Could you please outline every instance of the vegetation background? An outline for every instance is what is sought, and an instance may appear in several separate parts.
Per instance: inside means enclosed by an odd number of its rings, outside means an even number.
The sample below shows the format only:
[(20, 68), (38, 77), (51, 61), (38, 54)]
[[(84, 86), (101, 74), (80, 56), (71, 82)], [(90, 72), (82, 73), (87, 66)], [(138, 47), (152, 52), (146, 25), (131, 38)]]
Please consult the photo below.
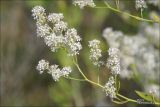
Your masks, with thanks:
[[(48, 47), (46, 46), (41, 38), (37, 38), (36, 33), (36, 25), (31, 14), (31, 9), (37, 5), (41, 5), (45, 8), (47, 13), (55, 12), (56, 13), (63, 13), (65, 18), (64, 19), (70, 27), (75, 27), (83, 39), (83, 49), (78, 57), (80, 65), (86, 75), (93, 80), (96, 80), (96, 74), (95, 69), (91, 63), (89, 57), (88, 41), (95, 38), (102, 41), (102, 47), (104, 54), (107, 54), (108, 45), (102, 35), (103, 30), (107, 27), (111, 27), (115, 30), (119, 30), (127, 34), (136, 34), (140, 25), (140, 21), (118, 14), (116, 14), (111, 11), (107, 9), (99, 9), (91, 8), (87, 7), (81, 10), (78, 6), (74, 6), (71, 0), (0, 0), (0, 7), (1, 13), (0, 17), (1, 29), (1, 46), (0, 50), (1, 54), (0, 64), (1, 62), (0, 77), (0, 105), (3, 106), (54, 106), (58, 107), (83, 106), (93, 106), (98, 107), (105, 106), (126, 107), (154, 107), (154, 105), (141, 105), (130, 103), (123, 105), (119, 105), (112, 103), (102, 90), (85, 82), (81, 82), (66, 80), (65, 78), (61, 78), (59, 82), (55, 82), (50, 75), (46, 74), (40, 75), (38, 71), (35, 69), (37, 64), (39, 60), (43, 58), (48, 60), (52, 63), (56, 63), (62, 65), (66, 65), (71, 63), (71, 59), (61, 50), (56, 53), (52, 53)], [(141, 90), (141, 86), (132, 80), (122, 79), (121, 82), (121, 88), (120, 92), (129, 97), (130, 97), (135, 99), (139, 97), (134, 93), (134, 90)], [(123, 3), (125, 9), (130, 13), (140, 15), (140, 12), (135, 9), (134, 0), (120, 0), (122, 6)], [(107, 70), (102, 68), (100, 73), (101, 81), (105, 83), (108, 77)], [(149, 10), (156, 10), (158, 9), (150, 4), (149, 8), (144, 11), (144, 17), (149, 18)], [(100, 0), (95, 1), (96, 5), (104, 5), (104, 3)], [(75, 69), (72, 75), (80, 76)]]

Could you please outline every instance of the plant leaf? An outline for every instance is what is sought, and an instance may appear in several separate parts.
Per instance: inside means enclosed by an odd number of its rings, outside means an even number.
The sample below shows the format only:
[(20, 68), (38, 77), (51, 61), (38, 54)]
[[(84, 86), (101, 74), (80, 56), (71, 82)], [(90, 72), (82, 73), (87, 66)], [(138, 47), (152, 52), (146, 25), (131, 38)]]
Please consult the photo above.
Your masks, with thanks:
[(137, 95), (144, 99), (148, 101), (153, 101), (153, 98), (151, 94), (146, 93), (139, 91), (135, 91)]

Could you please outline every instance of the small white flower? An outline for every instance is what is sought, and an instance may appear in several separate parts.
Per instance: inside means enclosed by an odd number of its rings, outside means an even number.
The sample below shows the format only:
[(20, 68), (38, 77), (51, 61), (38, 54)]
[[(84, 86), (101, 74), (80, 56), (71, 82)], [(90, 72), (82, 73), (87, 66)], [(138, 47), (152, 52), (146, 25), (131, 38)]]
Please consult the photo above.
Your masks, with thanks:
[(74, 5), (78, 5), (82, 10), (85, 6), (95, 7), (96, 6), (94, 2), (92, 1), (94, 0), (74, 0), (73, 3)]
[(102, 56), (100, 46), (100, 41), (95, 39), (96, 40), (89, 41), (89, 45), (88, 45), (90, 48), (90, 59), (92, 60), (93, 64), (99, 66), (99, 68), (102, 63), (102, 61), (99, 61), (99, 58)]
[(46, 24), (44, 25), (37, 25), (37, 36), (40, 37), (44, 37), (50, 34), (50, 27)]
[(48, 15), (48, 21), (55, 23), (58, 22), (64, 18), (63, 14), (61, 13), (52, 13)]
[(58, 67), (58, 65), (51, 65), (49, 69), (49, 74), (50, 72), (52, 76), (55, 81), (58, 81), (61, 76), (61, 71)]
[(66, 33), (65, 34), (66, 39), (67, 39), (71, 42), (77, 41), (81, 41), (81, 37), (77, 34), (77, 30), (74, 28), (70, 28), (72, 29), (67, 29)]
[(43, 70), (47, 70), (49, 67), (49, 62), (42, 59), (42, 60), (39, 61), (37, 66), (36, 69), (40, 71), (40, 75), (41, 74), (45, 71)]
[(119, 53), (119, 49), (115, 48), (109, 48), (108, 53), (110, 57), (117, 57)]
[(62, 69), (61, 71), (59, 67), (58, 69), (58, 65), (51, 65), (49, 71), (49, 72), (52, 76), (55, 81), (58, 81), (60, 77), (64, 76), (64, 77), (68, 76), (71, 72), (72, 71), (70, 67), (66, 67), (62, 68)]
[(56, 36), (55, 33), (50, 34), (52, 35), (46, 36), (45, 36), (44, 40), (47, 46), (49, 46), (54, 53), (58, 48), (59, 48), (64, 45), (64, 37), (62, 36)]
[(68, 76), (71, 72), (72, 71), (70, 67), (64, 67), (63, 69), (62, 67), (61, 74), (63, 76)]
[[(53, 13), (49, 14), (47, 18), (46, 17), (45, 10), (44, 8), (40, 6), (35, 6), (32, 11), (34, 18), (35, 20), (36, 18), (37, 28), (37, 36), (43, 37), (46, 44), (48, 46), (51, 48), (51, 51), (55, 52), (60, 48), (65, 48), (67, 50), (68, 54), (68, 55), (73, 56), (79, 54), (79, 52), (82, 48), (82, 46), (80, 42), (81, 40), (81, 38), (77, 33), (76, 29), (72, 28), (73, 29), (69, 29), (67, 23), (61, 20), (64, 18), (64, 17), (62, 13)], [(51, 28), (47, 22), (52, 22), (53, 28)]]
[(147, 8), (147, 4), (146, 4), (145, 0), (136, 0), (135, 4), (136, 2), (136, 9), (139, 9), (144, 10), (142, 9)]
[(45, 9), (41, 6), (35, 6), (32, 10), (32, 17), (33, 15), (34, 19), (39, 19), (37, 18), (41, 16), (39, 15), (44, 15), (45, 13)]
[(106, 83), (104, 87), (106, 87), (104, 89), (106, 93), (106, 96), (109, 96), (111, 98), (116, 98), (116, 94), (115, 81), (113, 76), (112, 76), (108, 79), (110, 80)]
[(111, 73), (115, 75), (120, 74), (120, 64), (119, 51), (117, 48), (109, 48), (108, 53), (109, 55), (109, 59), (108, 57), (106, 66), (109, 68), (110, 68), (111, 72)]
[(73, 56), (79, 54), (79, 50), (83, 49), (82, 48), (82, 46), (80, 42), (78, 42), (71, 44), (69, 47), (69, 51), (70, 51), (69, 55)]
[(57, 22), (54, 26), (54, 28), (53, 28), (55, 32), (58, 32), (61, 31), (59, 32), (64, 31), (67, 29), (67, 23), (62, 21)]
[(120, 31), (113, 31), (112, 28), (109, 27), (107, 28), (103, 31), (103, 36), (107, 41), (107, 42), (111, 48), (112, 47), (119, 48), (120, 44), (119, 42), (122, 37), (123, 37), (123, 33)]
[(56, 36), (55, 33), (50, 34), (52, 35), (46, 36), (45, 36), (44, 40), (47, 46), (49, 46), (49, 47), (53, 45), (57, 45), (57, 41), (54, 40), (56, 40)]
[(67, 29), (67, 32), (66, 30), (64, 37), (65, 35), (65, 40), (64, 40), (67, 50), (68, 48), (69, 54), (69, 55), (73, 56), (79, 54), (79, 52), (82, 48), (82, 46), (80, 42), (81, 40), (81, 38), (78, 34), (77, 36), (77, 32), (76, 29), (72, 28), (73, 29)]

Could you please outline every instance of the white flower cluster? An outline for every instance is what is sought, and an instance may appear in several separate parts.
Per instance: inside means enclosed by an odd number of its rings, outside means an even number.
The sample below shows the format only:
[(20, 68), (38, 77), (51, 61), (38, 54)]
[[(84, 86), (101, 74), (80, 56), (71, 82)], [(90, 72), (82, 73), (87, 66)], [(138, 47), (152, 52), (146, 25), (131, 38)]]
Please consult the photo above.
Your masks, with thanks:
[(73, 29), (68, 29), (66, 33), (65, 34), (64, 42), (68, 48), (69, 51), (71, 56), (79, 54), (79, 50), (83, 49), (82, 48), (82, 46), (80, 42), (81, 40), (80, 36), (78, 35), (76, 29), (72, 28)]
[(160, 46), (160, 42), (159, 41), (160, 37), (160, 33), (159, 28), (160, 30), (159, 24), (153, 24), (153, 26), (151, 26), (144, 24), (145, 27), (144, 30), (145, 35), (150, 39), (150, 42), (157, 46)]
[(138, 69), (137, 70), (136, 72), (142, 75), (143, 81), (144, 82), (151, 81), (149, 80), (157, 81), (158, 78), (160, 61), (158, 60), (159, 58), (159, 48), (158, 48), (160, 45), (159, 39), (160, 37), (159, 32), (159, 28), (158, 24), (149, 25), (145, 24), (144, 23), (143, 29), (140, 29), (139, 33), (136, 35), (125, 35), (122, 33), (116, 33), (120, 31), (114, 31), (110, 28), (106, 28), (104, 31), (103, 36), (107, 41), (110, 47), (118, 48), (120, 50), (119, 54), (120, 60), (120, 67), (121, 71), (120, 76), (123, 78), (129, 78), (133, 77), (135, 71), (133, 70)]
[(64, 17), (62, 13), (50, 13), (48, 16), (48, 21), (53, 23), (60, 22), (60, 19), (61, 21)]
[(62, 69), (58, 68), (58, 65), (50, 65), (49, 67), (49, 62), (42, 59), (43, 60), (40, 60), (37, 66), (37, 70), (41, 71), (40, 72), (41, 75), (44, 71), (44, 70), (48, 71), (49, 74), (51, 74), (54, 80), (56, 81), (60, 80), (58, 79), (63, 76), (63, 77), (67, 77), (71, 72), (72, 71), (70, 67), (63, 67)]
[[(117, 42), (120, 38), (121, 40), (122, 35), (123, 36), (122, 32), (118, 31), (115, 31), (113, 32), (112, 28), (109, 27), (107, 28), (103, 31), (103, 36), (106, 40), (108, 38), (111, 40), (106, 42), (110, 43), (108, 44), (115, 48), (118, 48), (119, 47), (119, 43)], [(113, 43), (113, 41), (114, 41), (114, 42)]]
[(144, 8), (147, 8), (147, 5), (145, 0), (136, 0), (135, 3), (136, 10), (137, 9), (141, 9), (142, 12)]
[(77, 5), (82, 9), (86, 6), (95, 7), (96, 6), (94, 2), (92, 1), (94, 0), (73, 0), (73, 4), (76, 5)]
[(36, 69), (40, 71), (40, 75), (41, 74), (46, 70), (49, 68), (49, 62), (42, 59), (43, 60), (40, 60), (36, 68)]
[(32, 14), (33, 12), (32, 16), (33, 16), (35, 20), (40, 21), (38, 22), (43, 23), (44, 20), (46, 15), (45, 10), (42, 6), (35, 6), (32, 10)]
[[(37, 6), (32, 9), (32, 15), (36, 21), (37, 23), (37, 36), (43, 37), (46, 44), (46, 45), (50, 47), (53, 52), (57, 51), (57, 49), (62, 48), (66, 48), (69, 56), (70, 55), (73, 56), (79, 54), (79, 52), (82, 48), (82, 46), (80, 42), (81, 40), (80, 36), (77, 33), (76, 29), (73, 28), (69, 29), (67, 23), (61, 20), (64, 18), (64, 17), (62, 13), (51, 13), (47, 16), (45, 12), (45, 9), (41, 6)], [(48, 23), (50, 22), (53, 26), (54, 27), (50, 27)]]
[(99, 60), (100, 57), (102, 57), (100, 46), (100, 41), (95, 39), (96, 40), (89, 41), (89, 45), (88, 45), (90, 48), (90, 59), (92, 60), (93, 64), (98, 66), (99, 68), (100, 66), (101, 65), (103, 64), (102, 61)]
[(113, 76), (111, 76), (110, 78), (109, 76), (109, 81), (105, 84), (104, 89), (106, 93), (106, 96), (109, 96), (112, 100), (112, 98), (116, 98), (116, 91), (115, 84), (115, 80)]
[(111, 70), (111, 73), (114, 75), (120, 74), (120, 59), (118, 53), (119, 55), (119, 50), (116, 48), (109, 48), (108, 52), (109, 54), (109, 58), (107, 60), (107, 64), (106, 64), (108, 68), (112, 69)]

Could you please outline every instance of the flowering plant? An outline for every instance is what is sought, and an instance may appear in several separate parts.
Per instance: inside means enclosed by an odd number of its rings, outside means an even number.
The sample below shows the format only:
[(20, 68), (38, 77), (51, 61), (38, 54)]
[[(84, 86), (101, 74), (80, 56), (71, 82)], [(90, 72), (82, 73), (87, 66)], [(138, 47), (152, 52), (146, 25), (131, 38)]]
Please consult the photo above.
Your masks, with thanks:
[[(156, 41), (159, 36), (158, 33), (152, 34), (147, 33), (147, 37), (141, 35), (143, 34), (138, 34), (134, 36), (127, 36), (123, 34), (123, 33), (119, 31), (115, 31), (111, 28), (106, 28), (103, 33), (103, 37), (105, 38), (108, 43), (110, 47), (108, 50), (108, 59), (103, 59), (102, 51), (100, 47), (101, 42), (98, 39), (90, 40), (88, 45), (90, 49), (90, 53), (89, 58), (98, 69), (99, 71), (101, 67), (104, 67), (110, 71), (110, 75), (107, 82), (104, 84), (101, 83), (99, 75), (97, 76), (97, 80), (92, 80), (87, 77), (81, 69), (78, 63), (78, 58), (77, 58), (80, 53), (82, 49), (82, 45), (81, 43), (82, 39), (75, 28), (69, 28), (68, 23), (63, 21), (64, 17), (62, 13), (51, 13), (47, 15), (44, 8), (41, 6), (35, 6), (32, 10), (32, 15), (36, 21), (37, 29), (37, 36), (43, 38), (46, 45), (50, 48), (52, 52), (56, 52), (60, 49), (65, 50), (70, 58), (72, 58), (73, 63), (77, 68), (78, 72), (82, 75), (83, 79), (72, 77), (69, 74), (73, 72), (71, 66), (66, 66), (62, 68), (55, 64), (51, 66), (48, 61), (44, 60), (45, 59), (40, 60), (36, 68), (41, 74), (44, 72), (51, 74), (54, 80), (57, 81), (62, 77), (73, 80), (80, 81), (85, 81), (89, 83), (98, 87), (102, 88), (106, 94), (106, 96), (109, 96), (114, 103), (121, 104), (125, 103), (130, 102), (138, 103), (138, 101), (134, 99), (129, 98), (119, 93), (120, 85), (120, 78), (133, 78), (134, 76), (139, 79), (138, 75), (144, 74), (143, 70), (150, 75), (150, 71), (154, 72), (153, 76), (150, 76), (150, 80), (159, 80), (153, 77), (159, 72), (158, 69), (159, 60), (156, 59), (155, 56), (158, 56), (158, 52), (159, 46), (158, 42), (149, 42), (150, 37), (155, 41)], [(96, 6), (93, 0), (74, 0), (72, 4), (77, 5), (83, 10), (85, 6), (89, 6), (93, 8), (106, 8), (118, 13), (124, 14), (137, 20), (141, 21), (154, 23), (154, 26), (149, 26), (144, 29), (145, 33), (149, 30), (156, 29), (156, 32), (158, 32), (159, 26), (156, 24), (160, 23), (159, 19), (155, 18), (153, 19), (147, 19), (143, 18), (143, 10), (148, 7), (145, 0), (135, 0), (136, 8), (141, 10), (141, 17), (135, 16), (121, 11), (119, 5), (119, 0), (115, 0), (117, 8), (112, 8), (108, 1), (104, 1), (106, 7), (100, 7)], [(137, 91), (136, 92), (139, 97), (158, 105), (160, 104), (159, 97), (157, 94), (159, 89), (159, 85), (154, 85), (154, 88), (150, 89), (150, 93), (148, 93)], [(137, 69), (142, 70), (140, 74), (137, 74)], [(145, 65), (148, 63), (149, 67)], [(149, 53), (148, 50), (152, 50)], [(152, 1), (148, 3), (153, 3)], [(143, 59), (138, 59), (141, 57)], [(143, 78), (147, 79), (145, 76)]]

